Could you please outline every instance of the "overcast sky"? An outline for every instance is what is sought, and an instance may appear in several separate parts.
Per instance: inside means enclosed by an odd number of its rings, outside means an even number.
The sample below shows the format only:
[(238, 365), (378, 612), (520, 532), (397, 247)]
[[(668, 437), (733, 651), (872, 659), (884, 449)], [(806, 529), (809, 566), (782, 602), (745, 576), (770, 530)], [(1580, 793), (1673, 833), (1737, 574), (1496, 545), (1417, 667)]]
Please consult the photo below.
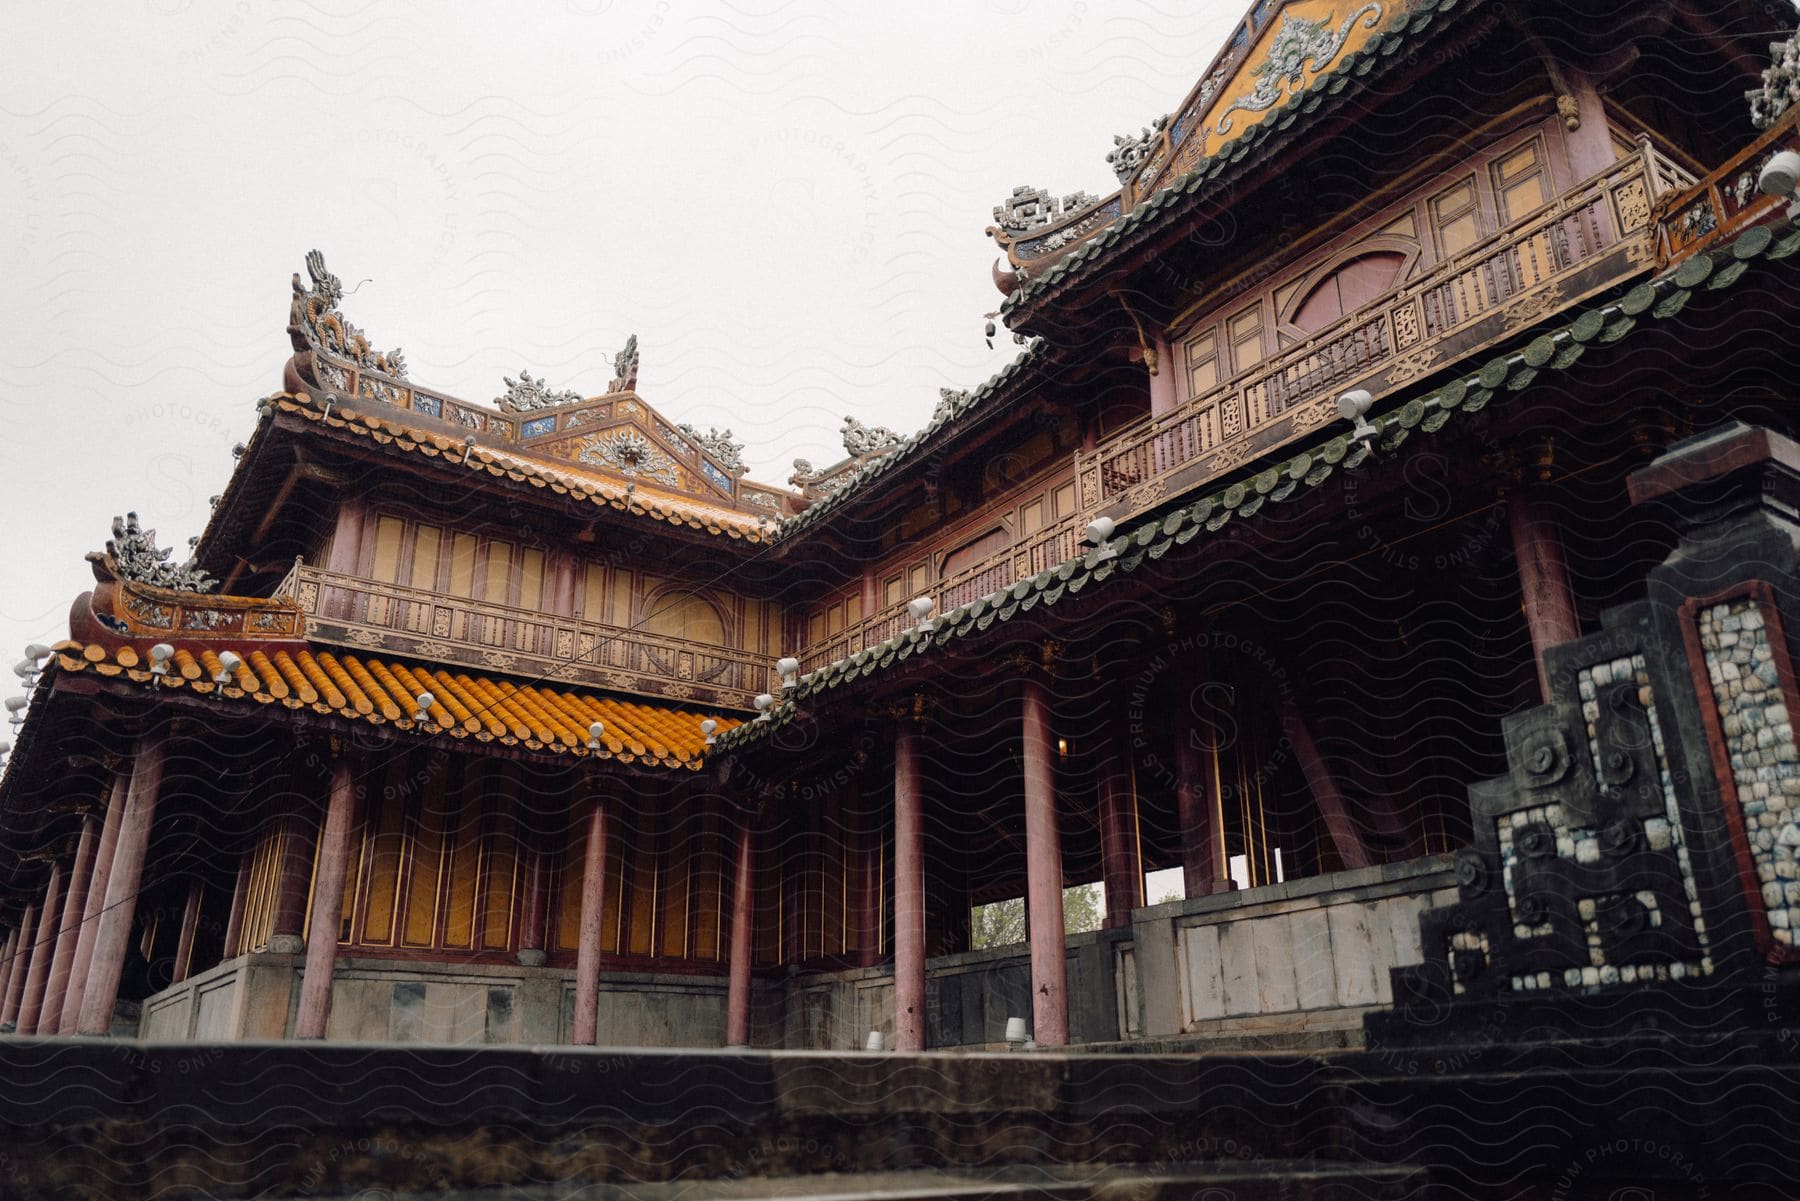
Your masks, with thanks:
[(92, 582), (81, 555), (102, 546), (112, 515), (133, 509), (184, 557), (253, 422), (253, 402), (281, 385), (290, 276), (315, 246), (346, 285), (345, 313), (381, 348), (403, 346), (413, 379), (469, 399), (489, 400), (520, 367), (588, 395), (602, 390), (628, 333), (641, 341), (640, 391), (672, 420), (730, 427), (746, 444), (753, 478), (783, 483), (796, 456), (833, 462), (845, 413), (907, 433), (927, 420), (940, 387), (978, 384), (1017, 350), (1005, 338), (986, 350), (982, 319), (1001, 299), (991, 284), (990, 210), (1016, 183), (1109, 192), (1111, 134), (1134, 130), (1177, 104), (1245, 9), (1239, 0), (1146, 4), (1027, 0), (852, 5), (809, 0), (708, 5), (654, 0), (579, 0), (531, 5), (142, 1), (112, 5), (7, 5), (0, 21), (6, 64), (0, 76), (0, 408), (4, 408), (0, 656), (9, 665), (26, 642), (66, 637), (68, 603)]

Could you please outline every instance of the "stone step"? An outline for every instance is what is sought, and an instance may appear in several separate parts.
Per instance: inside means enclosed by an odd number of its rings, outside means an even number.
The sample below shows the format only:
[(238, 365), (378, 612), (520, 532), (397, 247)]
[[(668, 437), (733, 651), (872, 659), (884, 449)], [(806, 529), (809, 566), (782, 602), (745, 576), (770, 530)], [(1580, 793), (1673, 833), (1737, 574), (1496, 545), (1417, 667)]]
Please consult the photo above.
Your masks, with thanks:
[[(637, 1183), (564, 1183), (471, 1190), (378, 1193), (385, 1201), (618, 1201), (1099, 1201), (1370, 1201), (1409, 1201), (1427, 1196), (1425, 1172), (1410, 1167), (1309, 1161), (1248, 1161), (1226, 1164), (1051, 1166), (1012, 1166), (983, 1169), (968, 1168)], [(350, 1201), (369, 1197), (369, 1189), (315, 1195), (322, 1201)]]

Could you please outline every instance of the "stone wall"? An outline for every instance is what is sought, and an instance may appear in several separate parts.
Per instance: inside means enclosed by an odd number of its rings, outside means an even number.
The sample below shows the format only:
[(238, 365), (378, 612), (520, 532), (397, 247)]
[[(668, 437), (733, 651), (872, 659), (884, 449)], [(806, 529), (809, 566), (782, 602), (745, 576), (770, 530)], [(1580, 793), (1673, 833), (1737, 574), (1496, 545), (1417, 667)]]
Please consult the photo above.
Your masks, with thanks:
[[(569, 1042), (574, 1002), (573, 972), (559, 968), (450, 963), (432, 964), (363, 958), (343, 958), (338, 961), (326, 1037), (333, 1041), (422, 1043), (446, 1045), (513, 1044), (561, 1044)], [(145, 1000), (138, 1033), (145, 1041), (291, 1038), (304, 957), (257, 952), (234, 959)], [(599, 1025), (601, 1044), (648, 1047), (717, 1046), (724, 1042), (725, 978), (633, 973), (606, 973), (600, 986)]]
[[(1005, 1026), (1009, 1017), (1032, 1018), (1028, 952), (1024, 944), (934, 958), (927, 962), (927, 1043), (932, 1048), (1005, 1049)], [(786, 986), (781, 1045), (795, 1049), (852, 1050), (865, 1048), (869, 1031), (880, 1031), (890, 1047), (894, 1036), (893, 977), (889, 966), (799, 976)], [(1127, 1036), (1119, 1021), (1119, 962), (1129, 955), (1129, 931), (1072, 934), (1065, 942), (1072, 1042), (1111, 1042)]]
[[(1441, 856), (1140, 909), (1131, 929), (1071, 935), (1066, 943), (1071, 1042), (1096, 1044), (1181, 1035), (1258, 1035), (1356, 1031), (1367, 1008), (1390, 1002), (1388, 969), (1420, 961), (1418, 914), (1455, 897), (1450, 857)], [(450, 1045), (567, 1043), (572, 1025), (574, 976), (563, 968), (345, 958), (337, 962), (327, 1039)], [(146, 1040), (280, 1039), (292, 1035), (304, 957), (258, 952), (225, 963), (145, 1000), (138, 1032)], [(894, 1029), (892, 969), (884, 966), (758, 981), (753, 999), (753, 1043), (762, 1047), (814, 1050), (861, 1050), (874, 1029), (892, 1046)], [(1008, 1017), (1032, 1018), (1028, 952), (1023, 945), (936, 958), (927, 962), (928, 1043), (935, 1048), (1002, 1049)], [(722, 977), (606, 972), (600, 985), (599, 1040), (604, 1046), (717, 1047), (724, 1041), (726, 979)]]
[(1360, 1041), (1361, 1014), (1392, 1001), (1389, 968), (1420, 962), (1419, 915), (1427, 908), (1455, 900), (1455, 880), (1451, 856), (1433, 856), (1406, 862), (1294, 880), (1255, 890), (1222, 893), (1140, 910), (1135, 914), (1132, 956), (1142, 1035), (1294, 1033), (1325, 1030), (1348, 1031), (1346, 1042)]

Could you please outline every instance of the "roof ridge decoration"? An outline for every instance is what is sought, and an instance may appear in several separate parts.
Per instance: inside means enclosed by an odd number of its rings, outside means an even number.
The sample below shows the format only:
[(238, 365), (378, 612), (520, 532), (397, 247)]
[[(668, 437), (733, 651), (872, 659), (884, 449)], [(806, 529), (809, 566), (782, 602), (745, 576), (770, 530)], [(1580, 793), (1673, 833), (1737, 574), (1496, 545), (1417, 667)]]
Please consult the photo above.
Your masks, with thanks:
[[(774, 497), (766, 485), (738, 483), (749, 508), (721, 509), (702, 493), (650, 491), (596, 472), (576, 455), (542, 454), (534, 447), (492, 442), (463, 443), (446, 434), (406, 424), (407, 410), (401, 409), (390, 415), (346, 404), (328, 394), (303, 391), (278, 396), (271, 412), (298, 414), (319, 425), (461, 470), (508, 480), (673, 524), (753, 542), (767, 541), (762, 529), (771, 516), (780, 516), (778, 502), (765, 504), (757, 497)], [(625, 428), (641, 430), (633, 420)], [(629, 397), (624, 403), (643, 406)]]
[(122, 581), (145, 584), (172, 591), (205, 594), (218, 587), (218, 581), (195, 565), (191, 558), (180, 565), (169, 563), (170, 549), (157, 547), (155, 531), (142, 529), (136, 512), (129, 512), (123, 517), (115, 516), (111, 525), (112, 535), (101, 552), (91, 552), (85, 557), (94, 567), (96, 578), (103, 581), (115, 578)]
[(1222, 135), (1229, 133), (1233, 125), (1232, 114), (1239, 111), (1264, 112), (1282, 100), (1284, 83), (1288, 99), (1304, 90), (1305, 64), (1310, 61), (1315, 73), (1324, 71), (1335, 58), (1359, 20), (1365, 20), (1366, 28), (1372, 29), (1379, 24), (1383, 13), (1383, 3), (1371, 0), (1347, 16), (1333, 34), (1327, 20), (1297, 18), (1291, 13), (1283, 13), (1283, 23), (1269, 47), (1269, 53), (1253, 72), (1258, 81), (1250, 94), (1238, 98), (1224, 110), (1215, 126), (1215, 131)]
[(712, 457), (734, 475), (743, 475), (748, 469), (741, 456), (746, 444), (734, 439), (732, 431), (728, 428), (722, 431), (712, 426), (703, 434), (694, 424), (680, 423), (676, 428), (704, 452)]
[(1767, 129), (1774, 125), (1792, 104), (1800, 100), (1800, 35), (1786, 40), (1770, 43), (1771, 65), (1763, 71), (1761, 87), (1744, 94), (1750, 106), (1752, 124), (1758, 129)]
[(506, 393), (492, 402), (504, 412), (529, 411), (580, 402), (584, 397), (572, 390), (549, 391), (546, 379), (533, 377), (522, 367), (517, 380), (503, 376)]
[(636, 392), (639, 369), (638, 337), (634, 333), (629, 335), (625, 346), (614, 358), (614, 379), (609, 383), (608, 394), (629, 391)]
[(290, 318), (290, 329), (314, 349), (351, 360), (358, 366), (371, 369), (396, 379), (406, 379), (406, 367), (402, 350), (398, 347), (386, 352), (375, 352), (366, 334), (342, 317), (337, 307), (344, 294), (341, 281), (327, 269), (321, 252), (315, 248), (305, 255), (305, 265), (311, 281), (310, 287), (303, 285), (299, 273), (292, 275), (293, 300)]
[(1114, 149), (1106, 155), (1106, 161), (1121, 184), (1127, 182), (1146, 161), (1170, 120), (1171, 114), (1166, 113), (1154, 120), (1151, 125), (1142, 128), (1139, 135), (1114, 135)]
[(471, 401), (406, 379), (398, 350), (386, 355), (369, 352), (366, 338), (335, 311), (344, 289), (315, 249), (305, 257), (311, 288), (295, 273), (289, 330), (294, 350), (283, 376), (286, 394), (320, 401), (328, 418), (332, 407), (351, 399), (372, 401), (429, 420), (428, 428), (449, 425), (465, 447), (512, 447), (540, 466), (560, 464), (582, 471), (595, 466), (625, 475), (627, 485), (654, 480), (701, 507), (723, 506), (761, 526), (801, 506), (805, 499), (748, 479), (742, 444), (725, 431), (678, 427), (636, 393), (640, 362), (637, 336), (632, 333), (612, 360), (614, 374), (604, 394), (585, 397), (572, 389), (551, 389), (547, 381), (523, 369), (517, 378), (505, 377), (506, 394), (488, 401)]
[[(1012, 298), (1067, 259), (1074, 248), (1095, 243), (1155, 206), (1158, 199), (1189, 178), (1214, 176), (1225, 158), (1239, 159), (1252, 133), (1302, 104), (1316, 107), (1315, 94), (1352, 64), (1350, 57), (1374, 45), (1386, 30), (1423, 29), (1431, 14), (1456, 7), (1455, 0), (1259, 0), (1231, 34), (1208, 71), (1175, 112), (1143, 128), (1137, 136), (1117, 135), (1106, 161), (1121, 184), (1117, 191), (1086, 206), (1057, 205), (1042, 189), (1019, 188), (995, 212), (996, 223), (987, 230), (1007, 256), (993, 271), (996, 284), (1011, 297), (1002, 311), (1012, 311)], [(1357, 70), (1367, 71), (1366, 55)]]
[(847, 454), (855, 459), (891, 450), (901, 442), (901, 437), (893, 430), (883, 426), (867, 426), (852, 416), (845, 416), (841, 432), (842, 444)]
[(782, 521), (776, 529), (775, 540), (785, 539), (836, 511), (849, 496), (880, 475), (885, 474), (913, 456), (935, 434), (993, 400), (996, 395), (1019, 378), (1048, 352), (1049, 344), (1041, 338), (1032, 338), (1015, 358), (975, 388), (962, 390), (940, 388), (940, 400), (928, 425), (878, 455), (851, 459), (817, 471), (807, 459), (795, 459), (796, 470), (788, 482), (803, 491), (812, 504)]

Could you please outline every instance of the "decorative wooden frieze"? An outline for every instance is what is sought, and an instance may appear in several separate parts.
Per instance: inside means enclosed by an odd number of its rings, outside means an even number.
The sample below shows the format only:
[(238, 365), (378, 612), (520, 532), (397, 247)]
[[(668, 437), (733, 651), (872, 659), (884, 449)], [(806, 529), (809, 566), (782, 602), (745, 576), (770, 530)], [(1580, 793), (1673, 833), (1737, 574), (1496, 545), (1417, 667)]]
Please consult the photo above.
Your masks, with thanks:
[(331, 598), (332, 614), (315, 618), (308, 633), (315, 642), (352, 646), (478, 669), (529, 675), (654, 696), (709, 699), (723, 705), (749, 709), (751, 699), (768, 687), (774, 662), (766, 656), (562, 616), (455, 597), (301, 566), (291, 593), (311, 598), (315, 613), (321, 598)]

